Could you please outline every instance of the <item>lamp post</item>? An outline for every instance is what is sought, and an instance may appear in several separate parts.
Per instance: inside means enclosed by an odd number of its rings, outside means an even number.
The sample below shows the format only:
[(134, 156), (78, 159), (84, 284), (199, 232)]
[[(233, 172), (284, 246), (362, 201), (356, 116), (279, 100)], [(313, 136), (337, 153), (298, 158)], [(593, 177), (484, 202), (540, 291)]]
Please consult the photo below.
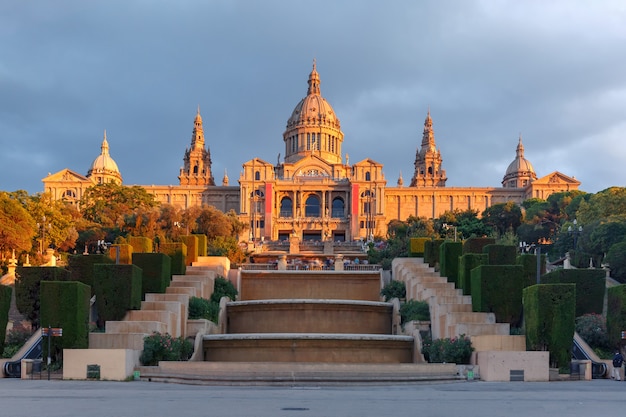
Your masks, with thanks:
[(581, 226), (577, 226), (577, 221), (575, 218), (573, 221), (573, 227), (570, 225), (567, 230), (568, 230), (568, 234), (572, 235), (574, 240), (574, 241), (573, 249), (576, 250), (577, 248), (578, 235), (582, 234), (583, 228), (581, 224)]

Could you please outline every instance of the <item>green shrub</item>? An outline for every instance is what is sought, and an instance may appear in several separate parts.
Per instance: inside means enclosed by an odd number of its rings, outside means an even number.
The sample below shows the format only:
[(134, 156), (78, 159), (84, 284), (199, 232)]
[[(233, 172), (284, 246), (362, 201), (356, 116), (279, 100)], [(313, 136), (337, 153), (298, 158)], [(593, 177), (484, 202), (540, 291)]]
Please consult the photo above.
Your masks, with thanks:
[(393, 298), (404, 299), (406, 298), (406, 289), (404, 281), (392, 280), (391, 282), (383, 287), (380, 292), (380, 295), (383, 296), (385, 301), (387, 302)]
[(558, 269), (541, 276), (541, 284), (560, 284), (571, 283), (576, 285), (576, 317), (591, 313), (602, 313), (603, 309), (605, 290), (605, 271), (598, 269)]
[(171, 257), (171, 275), (186, 275), (186, 266), (185, 262), (187, 254), (187, 246), (183, 243), (177, 242), (175, 243), (161, 243), (159, 246), (159, 251)]
[(623, 284), (607, 288), (607, 308), (606, 323), (610, 346), (616, 347), (622, 342), (621, 332), (626, 329), (626, 285)]
[(71, 274), (68, 270), (58, 267), (30, 267), (18, 266), (16, 270), (15, 293), (17, 307), (19, 312), (27, 318), (35, 328), (39, 327), (40, 311), (40, 283), (43, 281), (71, 281)]
[(135, 265), (119, 264), (96, 264), (94, 267), (94, 292), (96, 295), (96, 304), (100, 322), (113, 321), (118, 321), (123, 319), (128, 310), (141, 309), (142, 270)]
[(129, 237), (129, 243), (132, 247), (131, 259), (133, 254), (138, 253), (151, 253), (153, 250), (153, 243), (152, 239), (146, 237), (134, 236)]
[(426, 301), (410, 300), (401, 305), (400, 308), (401, 323), (403, 324), (410, 321), (430, 321), (429, 305)]
[(108, 253), (109, 256), (116, 264), (119, 260), (119, 264), (132, 264), (132, 259), (133, 247), (129, 244), (116, 244), (110, 245)]
[(593, 349), (597, 349), (606, 350), (610, 348), (605, 318), (600, 314), (591, 313), (576, 318), (575, 326), (576, 331), (587, 344)]
[(153, 331), (152, 335), (144, 337), (144, 349), (140, 357), (141, 364), (145, 366), (157, 366), (159, 361), (185, 361), (189, 359), (193, 352), (193, 344), (188, 340), (182, 337), (175, 338), (168, 334), (163, 334)]
[(554, 368), (568, 367), (571, 361), (572, 341), (575, 329), (576, 284), (542, 284), (526, 287), (523, 291), (523, 310), (527, 350), (550, 351), (550, 366)]
[[(63, 337), (53, 337), (50, 343), (44, 344), (44, 356), (54, 357), (56, 361), (61, 360), (63, 349), (88, 349), (90, 303), (91, 289), (88, 285), (75, 281), (66, 282), (52, 281), (43, 281), (40, 288), (40, 314), (42, 327), (63, 328)], [(52, 348), (48, 355), (48, 347)]]
[(483, 247), (483, 253), (487, 255), (487, 265), (515, 265), (517, 261), (517, 247), (513, 245), (490, 244)]
[(21, 347), (25, 344), (32, 335), (32, 331), (21, 325), (19, 325), (14, 327), (7, 333), (5, 341), (4, 350), (2, 356), (4, 358), (12, 358), (14, 354), (18, 352)]
[(171, 259), (168, 255), (161, 253), (134, 253), (132, 255), (132, 264), (142, 269), (142, 287), (141, 292), (143, 301), (146, 293), (165, 293), (166, 289), (169, 285), (171, 280)]
[(417, 238), (410, 238), (409, 243), (409, 249), (408, 253), (409, 257), (424, 257), (424, 250), (425, 242), (432, 240), (426, 237), (419, 237)]
[(205, 298), (197, 297), (189, 297), (188, 318), (192, 320), (203, 319), (210, 319), (211, 306), (211, 302)]
[(483, 248), (487, 245), (491, 244), (495, 244), (495, 238), (482, 238), (475, 237), (466, 239), (463, 243), (463, 254), (483, 254)]
[(8, 286), (0, 285), (0, 351), (4, 345), (6, 333), (6, 329), (8, 322), (8, 313), (9, 313), (12, 295), (12, 288)]
[(181, 241), (186, 245), (187, 250), (186, 254), (185, 265), (189, 266), (190, 265), (198, 260), (198, 235), (187, 235), (180, 237)]
[(428, 338), (424, 339), (422, 346), (422, 352), (426, 360), (431, 363), (445, 363), (468, 364), (474, 349), (471, 345), (470, 339), (464, 335), (461, 335), (456, 338), (446, 338), (438, 339), (433, 341)]
[(458, 284), (459, 278), (459, 259), (462, 255), (462, 243), (458, 242), (446, 241), (440, 245), (440, 252), (439, 256), (440, 262), (440, 275), (446, 277), (448, 282), (453, 282), (457, 288), (459, 288)]
[(219, 305), (220, 300), (224, 296), (230, 297), (230, 300), (235, 301), (238, 294), (238, 292), (232, 283), (228, 280), (221, 276), (217, 276), (214, 282), (214, 289), (209, 301), (215, 302)]
[(94, 264), (99, 264), (108, 263), (113, 265), (114, 261), (110, 259), (108, 255), (102, 254), (94, 254), (84, 255), (72, 255), (68, 256), (68, 264), (67, 269), (71, 272), (71, 281), (78, 281), (90, 286), (91, 288), (91, 295), (94, 295), (93, 281), (94, 273)]

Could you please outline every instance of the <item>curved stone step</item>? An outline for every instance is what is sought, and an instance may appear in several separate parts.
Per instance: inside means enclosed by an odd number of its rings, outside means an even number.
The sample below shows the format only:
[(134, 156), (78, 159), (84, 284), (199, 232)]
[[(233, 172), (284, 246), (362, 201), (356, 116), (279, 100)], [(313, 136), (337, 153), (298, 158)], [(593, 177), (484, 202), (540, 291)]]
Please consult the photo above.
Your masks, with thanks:
[(249, 333), (247, 334), (230, 334), (208, 335), (203, 336), (203, 360), (215, 362), (291, 362), (349, 363), (414, 363), (414, 338), (410, 336), (339, 334), (319, 334), (275, 333), (271, 334)]
[(230, 334), (243, 333), (334, 333), (367, 334), (392, 334), (392, 321), (393, 307), (392, 303), (345, 300), (326, 300), (289, 299), (285, 300), (263, 300), (232, 302), (226, 303), (228, 322), (226, 332)]

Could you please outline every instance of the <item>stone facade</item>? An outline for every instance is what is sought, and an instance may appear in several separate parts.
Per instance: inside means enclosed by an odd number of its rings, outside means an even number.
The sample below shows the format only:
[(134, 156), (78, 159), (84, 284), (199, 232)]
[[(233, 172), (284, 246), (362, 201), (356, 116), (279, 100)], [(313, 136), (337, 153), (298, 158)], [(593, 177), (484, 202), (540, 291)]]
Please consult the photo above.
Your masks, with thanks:
[[(319, 75), (314, 62), (308, 81), (307, 94), (294, 108), (283, 134), (285, 150), (283, 162), (279, 157), (275, 164), (256, 158), (244, 163), (238, 186), (231, 186), (226, 173), (220, 185), (216, 185), (211, 169), (211, 154), (205, 141), (199, 108), (195, 118), (190, 147), (185, 151), (178, 185), (151, 185), (143, 187), (161, 202), (184, 208), (206, 204), (214, 206), (224, 212), (234, 210), (246, 224), (250, 225), (249, 238), (253, 240), (285, 240), (295, 236), (303, 240), (332, 240), (337, 241), (366, 239), (375, 235), (385, 235), (388, 222), (395, 219), (405, 220), (410, 216), (434, 218), (449, 210), (476, 210), (480, 212), (495, 204), (511, 201), (518, 203), (532, 197), (545, 199), (553, 193), (578, 189), (580, 181), (556, 171), (538, 179), (530, 162), (524, 158), (524, 148), (520, 137), (514, 161), (510, 164), (502, 180), (502, 187), (446, 187), (447, 178), (441, 154), (436, 145), (432, 119), (429, 111), (425, 119), (422, 140), (415, 157), (415, 170), (408, 188), (400, 176), (395, 186), (388, 186), (383, 171), (383, 165), (369, 158), (350, 165), (348, 155), (342, 156), (343, 135), (339, 119), (330, 105), (321, 95)], [(67, 169), (43, 178), (44, 190), (56, 198), (77, 204), (87, 187), (104, 182), (121, 183), (121, 176), (109, 154), (106, 132), (101, 153), (85, 177)]]

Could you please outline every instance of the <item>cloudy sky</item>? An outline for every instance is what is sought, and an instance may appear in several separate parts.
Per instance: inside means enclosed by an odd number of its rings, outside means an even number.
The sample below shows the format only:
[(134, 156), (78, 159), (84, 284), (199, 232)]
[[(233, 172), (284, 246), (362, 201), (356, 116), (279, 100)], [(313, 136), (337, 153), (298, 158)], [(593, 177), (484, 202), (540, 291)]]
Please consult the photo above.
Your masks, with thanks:
[(369, 157), (383, 164), (388, 184), (394, 186), (400, 173), (408, 183), (412, 174), (416, 148), (420, 145), (424, 119), (429, 107), (449, 186), (499, 186), (508, 164), (514, 159), (518, 138), (521, 133), (526, 155), (540, 177), (556, 170), (577, 178), (588, 193), (626, 184), (626, 2), (593, 0), (475, 0), (302, 1), (298, 0), (137, 0), (103, 1), (35, 0), (0, 2), (0, 190), (43, 192), (42, 177), (68, 167), (84, 176), (99, 153), (104, 130), (126, 185), (176, 184), (185, 149), (189, 146), (196, 109), (200, 105), (206, 140), (212, 154), (214, 175), (219, 184), (226, 169), (232, 185), (237, 183), (242, 163), (256, 157), (275, 164), (278, 153), (285, 154), (282, 134), (294, 106), (306, 95), (308, 75), (316, 58), (322, 92), (340, 119), (345, 136), (343, 149), (351, 164)]

